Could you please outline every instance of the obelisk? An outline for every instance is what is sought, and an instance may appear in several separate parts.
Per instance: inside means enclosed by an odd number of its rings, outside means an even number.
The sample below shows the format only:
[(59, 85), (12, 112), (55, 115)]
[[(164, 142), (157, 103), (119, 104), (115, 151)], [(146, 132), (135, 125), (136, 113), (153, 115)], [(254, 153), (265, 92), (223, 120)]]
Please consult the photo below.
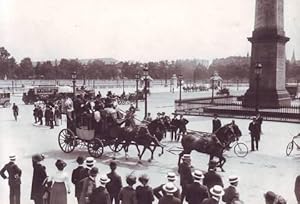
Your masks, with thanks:
[[(260, 108), (277, 108), (282, 105), (290, 105), (291, 101), (290, 97), (285, 87), (286, 77), (286, 63), (285, 44), (290, 39), (285, 36), (284, 27), (284, 0), (256, 0), (255, 17), (255, 24), (253, 33), (251, 38), (247, 38), (252, 44), (250, 74), (250, 81), (249, 88), (245, 94), (243, 102), (243, 106), (248, 107), (255, 107), (257, 94), (258, 94)], [(262, 64), (262, 73), (260, 77), (258, 89), (257, 88), (257, 78), (254, 70), (257, 63)]]

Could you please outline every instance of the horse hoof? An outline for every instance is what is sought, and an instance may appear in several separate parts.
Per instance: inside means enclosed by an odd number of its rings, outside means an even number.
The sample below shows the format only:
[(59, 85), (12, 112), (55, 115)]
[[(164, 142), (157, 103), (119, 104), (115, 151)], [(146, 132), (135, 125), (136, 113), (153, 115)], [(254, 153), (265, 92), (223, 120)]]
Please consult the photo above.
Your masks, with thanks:
[(152, 159), (148, 159), (148, 162), (151, 163), (152, 161)]
[(220, 170), (223, 172), (225, 172), (225, 170), (223, 169)]
[(163, 156), (161, 155), (163, 154), (158, 154), (159, 157)]
[(113, 156), (112, 160), (116, 160), (115, 156), (114, 158)]
[(138, 164), (142, 164), (142, 161), (140, 160), (139, 159)]

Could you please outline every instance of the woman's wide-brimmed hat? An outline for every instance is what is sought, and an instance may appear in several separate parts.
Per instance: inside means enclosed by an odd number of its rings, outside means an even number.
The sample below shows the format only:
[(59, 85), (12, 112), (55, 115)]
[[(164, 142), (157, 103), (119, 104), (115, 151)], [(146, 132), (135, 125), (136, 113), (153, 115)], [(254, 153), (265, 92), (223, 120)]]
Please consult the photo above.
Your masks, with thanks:
[(34, 154), (32, 157), (32, 161), (39, 162), (44, 160), (45, 158), (46, 157), (42, 154)]

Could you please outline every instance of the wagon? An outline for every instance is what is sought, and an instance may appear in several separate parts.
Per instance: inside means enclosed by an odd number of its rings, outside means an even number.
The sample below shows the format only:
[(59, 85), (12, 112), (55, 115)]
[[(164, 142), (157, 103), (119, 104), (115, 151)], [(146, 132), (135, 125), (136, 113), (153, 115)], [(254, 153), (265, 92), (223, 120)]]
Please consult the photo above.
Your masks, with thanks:
[[(108, 146), (112, 151), (117, 152), (122, 151), (120, 150), (124, 147), (121, 145), (116, 146), (115, 144), (119, 128), (118, 128), (117, 124), (113, 125), (103, 125), (102, 131), (96, 133), (96, 126), (92, 124), (94, 123), (94, 118), (83, 116), (76, 121), (67, 119), (67, 128), (61, 130), (58, 135), (58, 142), (59, 146), (63, 152), (68, 153), (72, 152), (77, 147), (87, 147), (88, 152), (91, 156), (97, 158), (101, 157), (104, 151), (104, 148)], [(105, 117), (103, 121), (105, 124)]]
[(0, 93), (0, 105), (1, 105), (5, 108), (10, 106), (10, 93)]

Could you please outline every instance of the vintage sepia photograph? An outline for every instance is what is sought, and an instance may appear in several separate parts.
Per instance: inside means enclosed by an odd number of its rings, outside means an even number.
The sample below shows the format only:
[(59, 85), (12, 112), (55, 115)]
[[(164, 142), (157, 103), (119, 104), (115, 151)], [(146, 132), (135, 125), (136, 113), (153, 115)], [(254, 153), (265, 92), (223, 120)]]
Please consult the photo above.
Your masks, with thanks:
[(0, 204), (263, 204), (300, 204), (300, 0), (122, 0), (0, 0)]

